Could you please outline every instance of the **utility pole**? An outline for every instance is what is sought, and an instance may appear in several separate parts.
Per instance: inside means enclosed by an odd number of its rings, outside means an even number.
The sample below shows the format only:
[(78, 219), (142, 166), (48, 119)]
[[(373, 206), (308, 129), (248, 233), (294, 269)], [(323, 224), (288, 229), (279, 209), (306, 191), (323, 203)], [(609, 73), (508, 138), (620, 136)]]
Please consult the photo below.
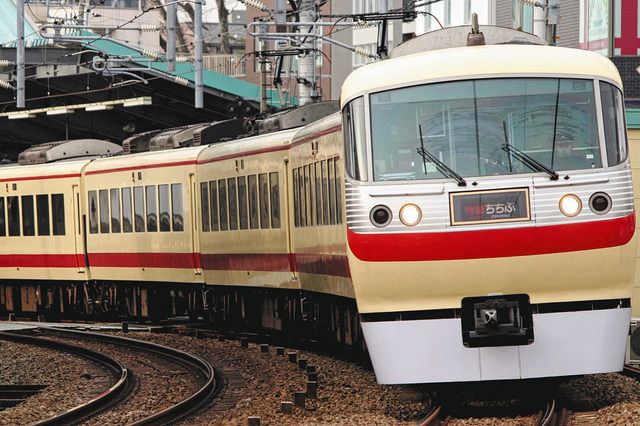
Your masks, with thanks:
[(203, 48), (202, 25), (202, 0), (197, 0), (195, 6), (194, 24), (195, 46), (195, 108), (203, 108)]
[[(316, 53), (314, 49), (315, 45), (313, 37), (305, 37), (305, 35), (316, 30), (313, 26), (305, 25), (299, 25), (300, 36), (303, 41), (299, 47), (304, 51), (298, 56), (299, 60), (298, 91), (299, 105), (303, 105), (313, 101), (312, 93), (316, 85), (315, 76)], [(299, 8), (299, 22), (306, 23), (314, 22), (316, 17), (315, 0), (301, 0)]]
[(25, 62), (24, 17), (24, 12), (25, 0), (17, 0), (16, 4), (17, 8), (17, 17), (16, 21), (17, 47), (16, 51), (17, 67), (17, 108), (25, 108)]
[(264, 114), (267, 110), (267, 59), (264, 53), (264, 48), (265, 42), (261, 41), (259, 43), (260, 54), (259, 59), (260, 57), (261, 84), (261, 91), (260, 112)]
[(166, 24), (167, 30), (167, 46), (166, 50), (167, 70), (170, 71), (175, 71), (176, 47), (176, 32), (177, 10), (177, 3), (174, 1), (168, 0)]

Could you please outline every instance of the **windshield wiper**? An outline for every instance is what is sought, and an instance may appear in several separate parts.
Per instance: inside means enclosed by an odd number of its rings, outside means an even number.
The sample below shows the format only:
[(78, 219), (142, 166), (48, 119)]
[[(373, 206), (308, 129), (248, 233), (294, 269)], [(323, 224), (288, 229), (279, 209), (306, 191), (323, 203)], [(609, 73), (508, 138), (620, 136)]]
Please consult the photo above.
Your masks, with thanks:
[(527, 166), (533, 170), (541, 172), (542, 171), (546, 172), (550, 176), (550, 180), (558, 180), (559, 178), (558, 173), (541, 163), (532, 157), (516, 148), (509, 143), (507, 128), (505, 120), (503, 121), (503, 125), (505, 141), (502, 148), (507, 154), (511, 154)]
[(422, 156), (425, 171), (426, 173), (426, 164), (427, 160), (435, 164), (436, 168), (444, 175), (457, 181), (459, 186), (466, 186), (467, 184), (466, 180), (443, 162), (441, 161), (434, 155), (424, 148), (424, 142), (423, 138), (421, 125), (419, 125), (419, 131), (420, 135), (421, 147), (417, 148), (417, 152)]

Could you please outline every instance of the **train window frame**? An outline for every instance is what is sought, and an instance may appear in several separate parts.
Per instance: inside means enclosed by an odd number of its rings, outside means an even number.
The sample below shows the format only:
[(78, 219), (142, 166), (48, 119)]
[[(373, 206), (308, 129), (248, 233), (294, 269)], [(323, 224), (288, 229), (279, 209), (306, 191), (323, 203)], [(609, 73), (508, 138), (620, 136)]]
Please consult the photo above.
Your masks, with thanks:
[(342, 184), (341, 186), (342, 180), (340, 177), (339, 168), (339, 157), (334, 157), (334, 169), (335, 181), (336, 203), (336, 224), (342, 224)]
[(321, 160), (322, 185), (323, 211), (323, 225), (329, 225), (330, 223), (329, 204), (330, 206), (329, 197), (329, 188), (327, 159)]
[(51, 226), (49, 202), (49, 194), (37, 194), (35, 202), (36, 202), (35, 212), (36, 210), (37, 236), (49, 236), (50, 234)]
[(5, 203), (5, 199), (4, 197), (0, 197), (0, 237), (6, 237), (7, 235), (6, 222)]
[(210, 204), (209, 199), (209, 186), (208, 182), (202, 182), (200, 183), (201, 215), (201, 223), (203, 232), (209, 232), (211, 229), (210, 223), (211, 221), (211, 217), (209, 207)]
[(228, 200), (227, 191), (227, 183), (226, 179), (218, 179), (218, 207), (220, 215), (220, 230), (225, 231), (229, 230)]
[(219, 231), (220, 227), (219, 213), (218, 198), (218, 183), (215, 179), (209, 182), (210, 205), (211, 225), (211, 231)]
[(256, 174), (252, 174), (247, 177), (249, 210), (249, 229), (259, 229), (259, 204), (258, 183), (258, 179)]
[(353, 179), (359, 181), (364, 182), (368, 181), (368, 173), (367, 130), (365, 100), (363, 95), (350, 101), (345, 107), (342, 114), (343, 122), (343, 129), (345, 161), (345, 170), (348, 176)]
[(269, 198), (269, 192), (268, 173), (262, 173), (258, 175), (259, 194), (260, 216), (260, 229), (271, 229), (270, 220), (270, 216), (269, 211), (270, 207)]
[(182, 183), (172, 183), (170, 186), (170, 193), (171, 215), (171, 230), (174, 232), (184, 232), (184, 204), (182, 187)]
[[(623, 95), (618, 87), (611, 83), (603, 80), (598, 80), (597, 88), (598, 92), (599, 109), (601, 116), (601, 122), (602, 126), (601, 135), (603, 139), (604, 157), (606, 160), (607, 167), (615, 167), (625, 163), (629, 155), (628, 143), (626, 131), (626, 118), (624, 112), (623, 101)], [(605, 92), (611, 93), (612, 99), (605, 99)], [(605, 116), (605, 108), (612, 109), (611, 114)], [(613, 121), (613, 126), (610, 125)]]
[(245, 230), (249, 229), (248, 204), (248, 192), (247, 181), (246, 176), (239, 176), (237, 179), (238, 208), (239, 220), (239, 229)]
[(269, 172), (270, 198), (270, 210), (271, 214), (270, 216), (272, 229), (279, 229), (281, 226), (281, 210), (280, 195), (279, 172)]
[(328, 187), (329, 199), (329, 211), (330, 225), (334, 225), (337, 224), (336, 215), (337, 210), (336, 207), (335, 167), (334, 166), (335, 158), (327, 158), (328, 177), (329, 189)]
[[(132, 233), (134, 229), (133, 222), (134, 221), (132, 195), (132, 189), (129, 187), (123, 187), (120, 192), (121, 192), (122, 219), (122, 229), (123, 233)], [(125, 206), (125, 199), (127, 204)], [(127, 194), (125, 197), (125, 193)]]
[(110, 233), (110, 215), (109, 208), (110, 200), (109, 189), (100, 189), (98, 192), (99, 216), (99, 220), (100, 232), (102, 234)]
[(99, 213), (98, 202), (98, 193), (96, 190), (88, 191), (87, 199), (89, 216), (89, 230), (90, 234), (95, 234), (99, 233), (99, 221), (98, 217)]
[(299, 190), (298, 183), (299, 177), (299, 173), (298, 168), (292, 168), (293, 198), (294, 222), (294, 227), (300, 227), (300, 211)]
[(145, 196), (145, 191), (144, 186), (135, 186), (133, 189), (133, 197), (134, 219), (134, 230), (137, 234), (137, 232), (145, 232), (146, 228)]
[(238, 207), (238, 198), (237, 181), (235, 177), (227, 178), (227, 194), (229, 217), (229, 230), (239, 230)]
[(33, 195), (23, 195), (20, 197), (21, 207), (22, 229), (22, 236), (35, 236), (36, 232), (35, 227), (36, 227), (35, 220), (35, 207)]
[(316, 203), (315, 198), (315, 168), (313, 163), (308, 164), (308, 174), (309, 174), (308, 178), (309, 182), (309, 203), (310, 203), (308, 207), (310, 216), (310, 225), (312, 226), (317, 224), (317, 212), (315, 207)]
[(158, 187), (158, 230), (161, 232), (171, 232), (171, 210), (170, 201), (169, 184), (160, 184), (156, 187)]
[(305, 170), (303, 165), (299, 169), (299, 189), (300, 211), (300, 227), (307, 227), (307, 219), (306, 212), (307, 214), (306, 199), (307, 199), (305, 189)]
[(316, 224), (320, 226), (323, 224), (322, 187), (321, 174), (322, 176), (321, 167), (321, 163), (317, 160), (314, 164), (313, 162), (315, 181), (315, 200), (316, 220)]
[(7, 210), (8, 232), (8, 236), (21, 236), (20, 202), (19, 196), (7, 196)]
[(54, 236), (64, 236), (66, 233), (66, 229), (65, 222), (66, 218), (65, 214), (64, 193), (57, 193), (55, 194), (51, 194), (51, 216), (52, 232)]
[(158, 221), (157, 186), (155, 185), (145, 185), (146, 226), (146, 232), (158, 232)]
[(120, 199), (120, 192), (119, 188), (111, 188), (109, 192), (110, 200), (110, 213), (111, 233), (121, 233), (122, 229), (122, 217)]

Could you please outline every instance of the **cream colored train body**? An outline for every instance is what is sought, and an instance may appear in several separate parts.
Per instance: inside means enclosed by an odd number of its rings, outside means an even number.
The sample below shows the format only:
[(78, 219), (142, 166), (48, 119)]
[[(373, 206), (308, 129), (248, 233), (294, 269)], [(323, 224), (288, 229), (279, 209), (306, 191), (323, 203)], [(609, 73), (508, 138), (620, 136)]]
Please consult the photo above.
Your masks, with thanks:
[[(537, 46), (507, 45), (448, 49), (391, 59), (356, 70), (344, 84), (340, 112), (300, 128), (198, 147), (35, 166), (2, 167), (4, 222), (0, 223), (2, 307), (9, 312), (56, 315), (157, 318), (183, 313), (207, 318), (226, 330), (294, 334), (368, 348), (379, 383), (418, 383), (532, 378), (618, 371), (622, 365), (629, 322), (635, 253), (633, 193), (624, 124), (620, 76), (608, 60), (588, 52)], [(16, 215), (16, 202), (23, 209), (33, 203), (34, 214)]]

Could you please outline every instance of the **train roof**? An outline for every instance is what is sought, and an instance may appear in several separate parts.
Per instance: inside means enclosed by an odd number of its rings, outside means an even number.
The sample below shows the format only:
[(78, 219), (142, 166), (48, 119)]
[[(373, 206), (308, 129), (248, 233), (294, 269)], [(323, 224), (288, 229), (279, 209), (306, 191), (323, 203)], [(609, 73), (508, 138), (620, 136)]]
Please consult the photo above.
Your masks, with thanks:
[(9, 164), (1, 166), (2, 174), (0, 177), (0, 182), (6, 182), (14, 180), (23, 180), (27, 178), (32, 178), (45, 179), (49, 177), (78, 177), (82, 169), (90, 160), (88, 159), (79, 159), (59, 162), (31, 165), (20, 165), (16, 163)]
[(185, 163), (192, 162), (194, 165), (200, 152), (204, 150), (207, 146), (198, 146), (192, 147), (168, 150), (156, 151), (150, 151), (127, 155), (101, 158), (97, 158), (88, 165), (86, 169), (87, 172), (92, 172), (108, 170), (129, 169), (145, 168), (156, 165), (165, 165), (171, 163)]
[(301, 128), (296, 128), (287, 130), (239, 139), (227, 142), (212, 144), (207, 147), (198, 158), (198, 162), (210, 162), (219, 159), (224, 159), (244, 156), (255, 153), (264, 149), (275, 147), (281, 147), (285, 150), (289, 145), (293, 137)]
[(617, 69), (609, 59), (600, 54), (578, 49), (530, 45), (511, 45), (505, 44), (454, 48), (437, 50), (398, 57), (367, 65), (356, 70), (349, 75), (342, 87), (341, 106), (350, 100), (362, 94), (415, 84), (421, 84), (440, 80), (459, 79), (504, 75), (561, 75), (591, 78), (595, 76), (606, 78), (615, 82), (621, 87), (622, 83)]

